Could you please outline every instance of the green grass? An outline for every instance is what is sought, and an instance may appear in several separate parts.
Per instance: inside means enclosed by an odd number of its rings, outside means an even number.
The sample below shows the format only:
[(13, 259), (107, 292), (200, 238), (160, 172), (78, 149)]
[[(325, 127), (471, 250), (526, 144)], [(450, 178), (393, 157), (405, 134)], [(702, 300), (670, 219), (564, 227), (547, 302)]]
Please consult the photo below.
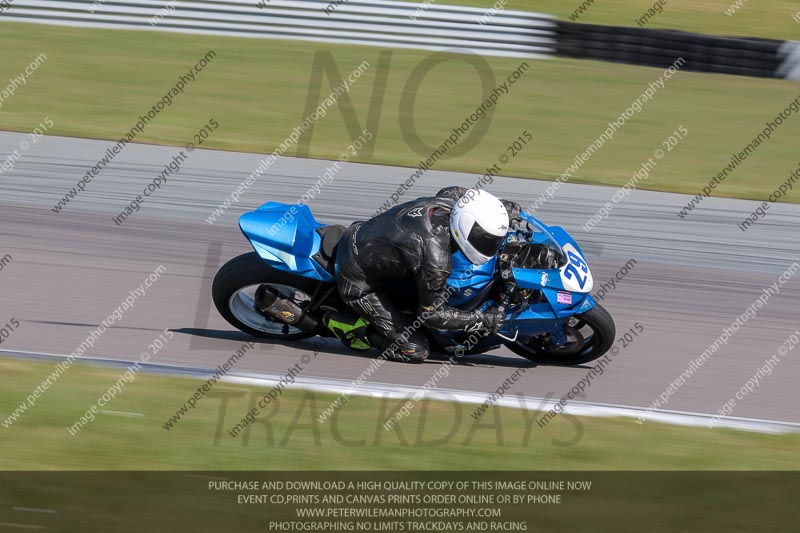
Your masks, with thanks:
[[(0, 128), (28, 132), (47, 116), (55, 123), (52, 134), (108, 139), (119, 138), (210, 48), (218, 55), (177, 100), (151, 123), (137, 141), (182, 146), (212, 117), (221, 124), (204, 147), (265, 153), (274, 150), (302, 120), (316, 51), (330, 51), (340, 72), (345, 75), (366, 59), (372, 66), (352, 88), (350, 98), (361, 128), (366, 126), (380, 50), (372, 47), (338, 46), (278, 40), (243, 39), (128, 31), (91, 30), (4, 22), (0, 36), (0, 47), (16, 51), (0, 65), (0, 79), (18, 75), (29, 61), (44, 51), (49, 59), (0, 111)], [(577, 172), (574, 182), (621, 186), (681, 124), (689, 130), (689, 136), (670, 152), (638, 187), (695, 194), (779, 112), (799, 94), (796, 82), (680, 72)], [(662, 70), (600, 62), (557, 59), (530, 62), (530, 68), (499, 102), (486, 134), (468, 153), (436, 162), (435, 169), (484, 173), (524, 130), (530, 130), (536, 139), (504, 167), (501, 174), (549, 180), (562, 173), (660, 74)], [(477, 73), (459, 55), (431, 70), (417, 91), (414, 118), (422, 139), (431, 146), (440, 144), (483, 100)], [(716, 195), (764, 200), (798, 166), (795, 141), (800, 133), (800, 119), (795, 115), (714, 191)], [(400, 49), (392, 52), (376, 136), (374, 153), (361, 152), (357, 161), (414, 167), (422, 156), (406, 144), (400, 124), (400, 106), (410, 74), (429, 53)], [(334, 159), (346, 150), (350, 137), (339, 109), (346, 105), (343, 101), (315, 125), (309, 156)], [(518, 59), (486, 58), (496, 80), (502, 81), (521, 63)], [(322, 97), (328, 92), (328, 80), (323, 80)]]
[[(669, 0), (661, 13), (650, 19), (646, 27), (653, 28), (670, 29), (729, 36), (748, 36), (778, 39), (796, 40), (800, 27), (791, 17), (800, 10), (800, 6), (793, 0), (749, 0), (734, 14), (729, 16), (724, 13), (736, 0), (707, 0), (685, 1)], [(636, 21), (654, 5), (655, 0), (597, 0), (575, 21), (583, 23), (623, 26), (637, 26)], [(581, 5), (582, 0), (568, 0), (556, 2), (549, 0), (509, 0), (506, 4), (506, 9), (529, 11), (551, 14), (565, 20)], [(496, 0), (443, 0), (436, 3), (490, 8), (495, 5)]]
[[(797, 469), (798, 435), (769, 435), (723, 430), (710, 430), (647, 423), (641, 426), (628, 419), (558, 417), (543, 429), (532, 422), (526, 431), (525, 417), (535, 413), (505, 408), (487, 412), (477, 428), (469, 415), (476, 406), (462, 406), (460, 423), (456, 423), (456, 405), (442, 402), (419, 403), (399, 425), (400, 433), (382, 430), (383, 422), (403, 401), (353, 397), (342, 409), (336, 422), (311, 423), (335, 397), (292, 390), (282, 396), (280, 406), (274, 413), (266, 412), (272, 432), (270, 443), (266, 426), (258, 422), (249, 436), (230, 437), (226, 432), (249, 409), (250, 399), (264, 394), (267, 390), (221, 383), (211, 392), (231, 394), (216, 445), (221, 399), (205, 398), (169, 432), (161, 426), (202, 382), (198, 380), (140, 373), (105, 410), (144, 414), (141, 418), (102, 414), (73, 437), (67, 430), (119, 378), (121, 370), (76, 364), (28, 412), (8, 429), (0, 426), (0, 470), (460, 470), (464, 469), (495, 470), (769, 470)], [(0, 390), (0, 409), (3, 419), (53, 370), (53, 364), (4, 359), (0, 363), (3, 386)], [(501, 431), (487, 426), (499, 420)], [(430, 446), (438, 438), (445, 442)]]

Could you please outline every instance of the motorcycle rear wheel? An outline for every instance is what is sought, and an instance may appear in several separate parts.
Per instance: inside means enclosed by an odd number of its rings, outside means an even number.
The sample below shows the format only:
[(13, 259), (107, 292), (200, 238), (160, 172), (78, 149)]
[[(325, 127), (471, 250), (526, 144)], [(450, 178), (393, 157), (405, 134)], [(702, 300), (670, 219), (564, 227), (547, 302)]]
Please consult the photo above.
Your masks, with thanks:
[(234, 258), (226, 263), (216, 274), (212, 288), (213, 301), (218, 311), (226, 321), (238, 329), (256, 337), (289, 340), (296, 340), (316, 336), (318, 328), (305, 331), (282, 323), (266, 316), (256, 309), (254, 295), (259, 285), (266, 284), (285, 298), (289, 298), (302, 307), (308, 302), (316, 287), (317, 282), (272, 268), (263, 261), (254, 251)]
[(522, 339), (507, 345), (510, 350), (523, 357), (538, 364), (557, 366), (577, 366), (595, 360), (604, 355), (611, 347), (615, 341), (615, 325), (612, 317), (601, 305), (597, 304), (592, 309), (581, 315), (576, 315), (576, 322), (571, 326), (577, 333), (573, 338), (580, 338), (581, 346), (577, 349), (572, 350), (554, 347), (541, 339), (537, 338)]

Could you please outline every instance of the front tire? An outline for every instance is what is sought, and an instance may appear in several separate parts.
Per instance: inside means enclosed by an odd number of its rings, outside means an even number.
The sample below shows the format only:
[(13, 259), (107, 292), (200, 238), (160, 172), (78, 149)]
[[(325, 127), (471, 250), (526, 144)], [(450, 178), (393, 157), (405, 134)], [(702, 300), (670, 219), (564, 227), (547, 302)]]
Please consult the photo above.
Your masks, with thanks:
[(302, 307), (309, 301), (317, 282), (269, 267), (254, 251), (237, 257), (227, 262), (216, 274), (212, 288), (213, 301), (219, 313), (229, 323), (238, 329), (256, 337), (289, 340), (299, 340), (317, 335), (317, 328), (305, 331), (279, 322), (262, 314), (255, 306), (254, 294), (259, 285), (266, 284), (278, 291), (285, 298), (289, 298)]
[(593, 308), (581, 315), (575, 315), (574, 330), (579, 333), (573, 337), (580, 338), (582, 345), (571, 353), (548, 346), (546, 342), (539, 338), (525, 339), (507, 345), (510, 350), (517, 354), (538, 364), (558, 366), (577, 366), (594, 360), (604, 355), (611, 347), (615, 341), (616, 330), (613, 319), (607, 311), (597, 303)]

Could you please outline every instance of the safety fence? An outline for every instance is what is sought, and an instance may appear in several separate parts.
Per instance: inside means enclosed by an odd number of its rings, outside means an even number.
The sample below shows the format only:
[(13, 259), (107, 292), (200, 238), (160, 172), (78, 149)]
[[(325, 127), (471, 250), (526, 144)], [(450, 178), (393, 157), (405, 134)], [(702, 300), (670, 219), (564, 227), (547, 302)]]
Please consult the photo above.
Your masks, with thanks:
[(121, 1), (85, 0), (66, 1), (14, 0), (9, 9), (0, 15), (0, 19), (91, 27), (141, 29), (268, 38), (294, 39), (327, 42), (478, 53), (484, 55), (536, 58), (552, 55), (556, 47), (556, 19), (547, 15), (520, 11), (484, 9), (423, 3), (365, 0), (280, 0), (212, 1), (138, 0)]
[(560, 21), (549, 15), (507, 9), (500, 0), (490, 9), (437, 4), (435, 0), (412, 2), (365, 0), (251, 0), (247, 1), (109, 0), (8, 0), (9, 7), (0, 13), (0, 19), (66, 25), (108, 28), (139, 29), (355, 44), (530, 58), (544, 58), (556, 55), (666, 68), (681, 56), (685, 61), (684, 70), (751, 76), (800, 79), (800, 42), (750, 38), (713, 36), (677, 31), (646, 28), (606, 26)]

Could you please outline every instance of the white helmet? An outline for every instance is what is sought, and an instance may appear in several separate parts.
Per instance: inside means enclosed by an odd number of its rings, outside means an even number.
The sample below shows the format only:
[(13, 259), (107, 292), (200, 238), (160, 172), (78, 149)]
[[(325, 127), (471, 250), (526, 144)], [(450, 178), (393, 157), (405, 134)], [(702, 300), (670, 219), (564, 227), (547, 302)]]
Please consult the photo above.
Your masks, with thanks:
[(496, 254), (499, 247), (506, 235), (509, 227), (509, 219), (507, 211), (503, 203), (495, 196), (487, 192), (476, 189), (470, 189), (461, 197), (453, 208), (450, 215), (450, 224), (451, 234), (461, 250), (471, 263), (478, 265), (486, 263)]

